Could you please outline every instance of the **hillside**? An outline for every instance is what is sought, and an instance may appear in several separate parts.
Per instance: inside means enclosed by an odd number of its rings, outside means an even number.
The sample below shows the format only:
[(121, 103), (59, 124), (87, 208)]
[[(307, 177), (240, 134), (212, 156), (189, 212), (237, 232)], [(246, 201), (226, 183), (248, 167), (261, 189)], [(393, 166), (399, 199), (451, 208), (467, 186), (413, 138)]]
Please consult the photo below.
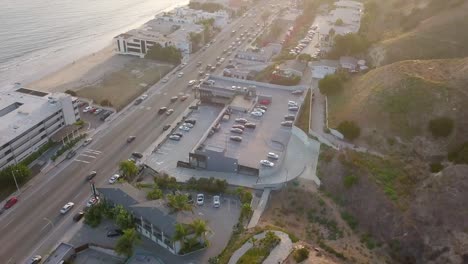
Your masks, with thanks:
[(468, 200), (468, 194), (465, 190), (468, 186), (468, 165), (457, 165), (449, 167), (436, 175), (430, 175), (414, 166), (403, 165), (400, 161), (393, 159), (383, 159), (360, 153), (349, 151), (338, 153), (330, 149), (321, 152), (321, 160), (318, 171), (322, 182), (321, 189), (336, 201), (343, 209), (350, 214), (356, 227), (355, 232), (361, 236), (361, 240), (376, 252), (387, 254), (394, 259), (390, 263), (422, 263), (427, 264), (468, 263), (468, 221), (466, 221), (467, 211), (464, 202)]
[(388, 64), (397, 61), (419, 59), (435, 59), (464, 57), (468, 56), (468, 34), (466, 30), (468, 23), (466, 16), (468, 12), (468, 0), (450, 0), (446, 1), (428, 0), (420, 0), (402, 1), (394, 0), (380, 4), (371, 10), (372, 14), (369, 21), (364, 20), (362, 31), (371, 41), (376, 41), (369, 53), (372, 63), (376, 66)]
[[(388, 153), (393, 152), (417, 154), (421, 157), (427, 159), (440, 156), (446, 156), (448, 151), (456, 145), (468, 140), (468, 107), (468, 58), (462, 59), (438, 60), (416, 61), (418, 60), (399, 62), (374, 69), (363, 75), (352, 79), (345, 87), (343, 93), (335, 96), (329, 96), (329, 127), (336, 127), (341, 121), (352, 120), (358, 123), (361, 128), (361, 136), (357, 143)], [(450, 117), (455, 123), (453, 132), (446, 138), (435, 139), (428, 129), (429, 121), (438, 117)]]

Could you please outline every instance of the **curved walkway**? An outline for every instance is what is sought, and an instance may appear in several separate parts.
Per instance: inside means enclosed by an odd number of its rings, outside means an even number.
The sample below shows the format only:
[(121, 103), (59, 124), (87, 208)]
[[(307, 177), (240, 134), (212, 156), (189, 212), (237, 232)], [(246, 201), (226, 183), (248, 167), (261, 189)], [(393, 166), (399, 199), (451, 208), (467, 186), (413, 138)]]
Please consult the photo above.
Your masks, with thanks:
[[(281, 240), (279, 244), (271, 251), (269, 256), (264, 260), (263, 264), (276, 263), (280, 263), (284, 261), (290, 253), (293, 248), (293, 244), (288, 234), (280, 231), (273, 231)], [(248, 241), (234, 252), (229, 261), (228, 264), (236, 264), (241, 257), (250, 249), (252, 248), (252, 242)], [(264, 232), (256, 235), (253, 237), (258, 240), (264, 238), (267, 231)]]

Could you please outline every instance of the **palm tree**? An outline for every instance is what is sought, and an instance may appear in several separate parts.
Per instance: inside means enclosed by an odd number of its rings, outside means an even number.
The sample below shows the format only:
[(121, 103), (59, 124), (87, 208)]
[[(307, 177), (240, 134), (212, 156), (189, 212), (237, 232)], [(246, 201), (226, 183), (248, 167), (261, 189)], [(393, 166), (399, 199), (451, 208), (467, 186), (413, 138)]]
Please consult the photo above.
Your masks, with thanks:
[(116, 252), (121, 255), (125, 255), (129, 257), (133, 255), (133, 246), (141, 241), (139, 236), (135, 229), (131, 228), (130, 229), (126, 229), (123, 231), (124, 233), (119, 239), (116, 244), (115, 249)]
[(167, 194), (168, 202), (169, 206), (173, 208), (176, 211), (183, 211), (183, 210), (187, 211), (191, 211), (192, 209), (192, 205), (188, 203), (188, 198), (186, 195), (182, 194), (173, 195), (169, 194), (168, 196)]
[(180, 224), (182, 223), (177, 223), (175, 226), (175, 234), (173, 238), (175, 241), (179, 241), (183, 244), (187, 235), (188, 235), (188, 231), (185, 226), (186, 225)]
[(135, 176), (138, 172), (138, 168), (135, 163), (131, 161), (125, 160), (126, 161), (121, 161), (119, 165), (119, 168), (123, 175), (123, 177), (131, 177)]
[(202, 238), (205, 243), (206, 241), (206, 233), (208, 230), (207, 225), (205, 221), (201, 219), (196, 219), (190, 224), (197, 237), (201, 237)]

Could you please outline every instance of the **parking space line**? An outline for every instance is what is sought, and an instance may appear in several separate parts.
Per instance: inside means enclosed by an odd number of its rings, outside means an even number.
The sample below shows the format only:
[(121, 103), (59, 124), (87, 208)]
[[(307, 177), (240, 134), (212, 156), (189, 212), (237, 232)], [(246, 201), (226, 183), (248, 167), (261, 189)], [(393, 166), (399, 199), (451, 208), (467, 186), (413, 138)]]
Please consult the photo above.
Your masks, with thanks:
[(83, 156), (87, 157), (96, 158), (96, 156), (93, 156), (84, 154), (80, 154), (79, 156)]
[(75, 159), (74, 160), (74, 161), (83, 162), (83, 163), (87, 163), (87, 164), (91, 162)]
[(84, 152), (91, 152), (95, 154), (101, 154), (102, 152), (97, 150), (87, 149), (85, 149)]

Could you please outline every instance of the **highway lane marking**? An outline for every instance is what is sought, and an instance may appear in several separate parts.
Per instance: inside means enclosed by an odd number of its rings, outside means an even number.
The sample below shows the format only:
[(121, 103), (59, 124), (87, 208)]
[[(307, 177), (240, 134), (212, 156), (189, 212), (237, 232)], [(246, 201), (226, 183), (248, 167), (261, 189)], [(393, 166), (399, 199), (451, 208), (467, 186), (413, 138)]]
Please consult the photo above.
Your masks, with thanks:
[(12, 221), (13, 223), (14, 218), (12, 218), (9, 222), (4, 225), (3, 228), (6, 228)]
[(73, 160), (80, 162), (87, 163), (87, 164), (91, 162), (75, 159)]
[(96, 156), (93, 156), (84, 154), (80, 154), (79, 156), (83, 156), (87, 157), (96, 158)]
[(99, 151), (90, 149), (86, 149), (86, 150), (83, 151), (85, 152), (89, 152), (95, 154), (100, 154), (103, 152)]

